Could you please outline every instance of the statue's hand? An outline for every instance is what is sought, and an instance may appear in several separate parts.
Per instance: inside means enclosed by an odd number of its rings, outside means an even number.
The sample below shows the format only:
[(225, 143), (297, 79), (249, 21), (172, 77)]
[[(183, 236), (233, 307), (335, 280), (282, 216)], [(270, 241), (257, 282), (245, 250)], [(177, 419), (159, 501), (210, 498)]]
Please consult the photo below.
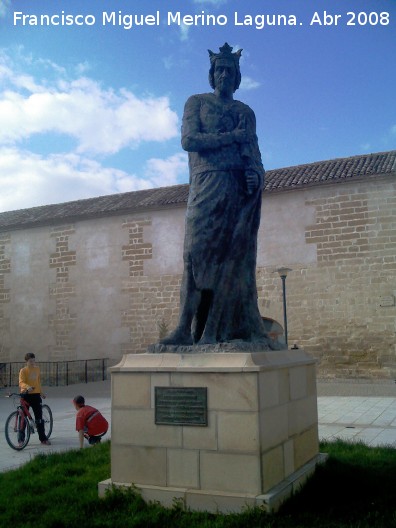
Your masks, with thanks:
[(233, 137), (234, 141), (241, 144), (247, 142), (248, 140), (248, 135), (246, 131), (247, 130), (236, 128), (233, 132)]
[(246, 178), (246, 182), (247, 190), (248, 194), (252, 194), (258, 189), (259, 185), (259, 176), (255, 171), (251, 170), (247, 170), (245, 174)]
[(241, 116), (238, 123), (238, 126), (234, 129), (233, 134), (234, 141), (238, 143), (243, 143), (247, 141), (248, 136), (246, 128), (246, 121), (245, 117)]
[(248, 143), (252, 141), (254, 137), (254, 134), (250, 131), (248, 130), (246, 117), (240, 115), (240, 119), (237, 127), (232, 131), (234, 141), (241, 144), (244, 143)]

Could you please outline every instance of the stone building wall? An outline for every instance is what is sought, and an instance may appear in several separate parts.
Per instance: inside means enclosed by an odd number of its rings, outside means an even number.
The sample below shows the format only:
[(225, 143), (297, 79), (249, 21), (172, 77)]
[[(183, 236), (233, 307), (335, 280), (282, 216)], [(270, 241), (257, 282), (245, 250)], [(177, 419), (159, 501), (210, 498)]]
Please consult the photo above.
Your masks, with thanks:
[[(307, 266), (289, 262), (294, 270), (287, 277), (287, 295), (289, 343), (295, 342), (320, 359), (318, 369), (321, 376), (335, 377), (395, 377), (396, 371), (396, 183), (392, 178), (355, 183), (312, 188), (306, 195), (306, 207), (315, 207), (315, 220), (304, 229), (307, 246), (316, 247), (317, 260)], [(260, 268), (258, 273), (263, 309), (277, 320), (283, 321), (276, 282), (266, 268)]]
[[(35, 352), (41, 360), (108, 358), (118, 361), (124, 353), (143, 353), (149, 343), (156, 342), (161, 334), (173, 328), (178, 320), (179, 292), (183, 266), (182, 259), (185, 205), (148, 210), (144, 212), (77, 220), (72, 223), (23, 229), (0, 233), (0, 361), (19, 361), (27, 350)], [(396, 373), (396, 187), (393, 175), (358, 181), (307, 187), (297, 190), (265, 193), (259, 239), (257, 270), (259, 305), (262, 315), (283, 323), (281, 280), (275, 270), (283, 265), (292, 269), (286, 280), (289, 336), (289, 344), (297, 343), (319, 359), (318, 368), (320, 376), (355, 377), (393, 377)]]
[(70, 271), (71, 267), (76, 265), (76, 251), (71, 249), (69, 242), (75, 233), (75, 225), (67, 225), (65, 226), (55, 227), (50, 230), (49, 236), (55, 243), (55, 252), (49, 255), (49, 269), (55, 271), (55, 275), (54, 282), (49, 285), (49, 301), (53, 300), (54, 308), (53, 313), (48, 313), (48, 324), (49, 328), (52, 332), (55, 343), (50, 345), (49, 354), (53, 360), (61, 360), (64, 358), (75, 359), (76, 355), (76, 345), (71, 336), (76, 323), (78, 314), (70, 310), (70, 299), (76, 295), (76, 283), (71, 280), (70, 275)]
[[(372, 181), (314, 187), (301, 191), (274, 193), (264, 196), (257, 269), (259, 304), (262, 315), (283, 322), (282, 287), (276, 269), (281, 266), (293, 268), (287, 279), (287, 296), (289, 344), (295, 343), (317, 357), (319, 375), (327, 377), (393, 377), (396, 373), (396, 309), (394, 301), (396, 294), (396, 184), (391, 177)], [(144, 351), (147, 344), (158, 338), (156, 333), (162, 320), (170, 330), (176, 323), (181, 267), (176, 274), (155, 275), (155, 243), (152, 258), (145, 261), (144, 270), (139, 277), (132, 278), (129, 284), (131, 299), (129, 315), (135, 339), (130, 350)], [(166, 251), (166, 244), (161, 243), (161, 251)], [(181, 257), (180, 246), (176, 254)]]
[[(146, 235), (149, 227), (162, 215), (157, 213), (152, 220), (149, 216), (144, 218), (132, 217), (124, 219), (123, 228), (128, 230), (129, 243), (122, 248), (122, 258), (129, 263), (128, 277), (123, 280), (122, 292), (128, 295), (129, 300), (128, 307), (122, 314), (122, 325), (129, 329), (129, 341), (123, 345), (123, 353), (129, 353), (144, 352), (148, 344), (156, 342), (160, 335), (161, 328), (166, 331), (168, 321), (173, 321), (177, 319), (180, 282), (180, 274), (158, 274), (162, 271), (160, 265), (149, 277), (145, 268), (146, 262), (153, 259), (153, 251), (166, 250), (163, 252), (174, 252), (175, 248), (170, 245), (166, 237), (156, 241), (159, 245), (161, 243), (166, 247), (162, 248), (156, 245), (153, 250), (152, 237)], [(162, 258), (157, 256), (157, 260), (161, 262)], [(180, 240), (178, 240), (178, 249), (180, 249)], [(165, 222), (161, 222), (162, 227)]]
[(64, 225), (40, 227), (12, 231), (6, 235), (1, 235), (0, 252), (0, 321), (2, 354), (0, 362), (21, 361), (27, 351), (33, 351), (40, 361), (57, 361), (108, 357), (119, 359), (122, 353), (122, 344), (128, 341), (129, 331), (121, 326), (121, 312), (128, 304), (121, 292), (122, 273), (127, 277), (128, 267), (122, 260), (122, 245), (128, 238), (123, 239), (122, 218), (115, 217)]
[(5, 341), (5, 337), (9, 332), (10, 322), (8, 317), (6, 308), (10, 301), (10, 294), (7, 280), (10, 273), (10, 265), (9, 252), (10, 236), (7, 232), (3, 234), (0, 234), (0, 337), (0, 362), (6, 361), (10, 354), (10, 350)]

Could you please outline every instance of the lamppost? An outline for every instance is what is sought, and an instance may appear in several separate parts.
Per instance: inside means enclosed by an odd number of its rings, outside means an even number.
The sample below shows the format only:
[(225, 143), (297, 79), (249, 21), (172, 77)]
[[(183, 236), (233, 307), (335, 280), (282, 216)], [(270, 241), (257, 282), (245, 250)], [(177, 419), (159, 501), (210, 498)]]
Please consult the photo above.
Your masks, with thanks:
[(286, 348), (288, 348), (288, 339), (287, 318), (286, 297), (286, 279), (288, 272), (293, 271), (289, 268), (282, 267), (278, 269), (277, 270), (277, 271), (282, 281), (283, 299), (283, 306), (284, 326), (285, 340)]

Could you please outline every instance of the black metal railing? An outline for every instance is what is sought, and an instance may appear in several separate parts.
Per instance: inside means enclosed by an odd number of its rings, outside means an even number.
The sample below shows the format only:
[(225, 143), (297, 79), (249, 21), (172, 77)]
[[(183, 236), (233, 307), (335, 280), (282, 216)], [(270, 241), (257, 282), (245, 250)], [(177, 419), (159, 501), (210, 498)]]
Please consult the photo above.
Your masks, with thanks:
[[(98, 359), (49, 362), (37, 362), (40, 368), (41, 382), (42, 386), (62, 386), (106, 380), (109, 377), (107, 373), (109, 358)], [(19, 371), (27, 363), (21, 362), (12, 362), (8, 363), (0, 363), (0, 387), (13, 386), (18, 385)]]

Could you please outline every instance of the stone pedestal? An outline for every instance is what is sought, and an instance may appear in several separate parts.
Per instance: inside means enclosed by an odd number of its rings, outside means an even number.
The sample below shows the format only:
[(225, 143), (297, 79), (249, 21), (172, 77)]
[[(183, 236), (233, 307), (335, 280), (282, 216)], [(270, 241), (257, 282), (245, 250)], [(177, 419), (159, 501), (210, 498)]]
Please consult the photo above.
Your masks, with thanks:
[[(245, 505), (261, 505), (270, 511), (276, 510), (280, 503), (295, 490), (314, 469), (320, 457), (318, 450), (318, 430), (315, 361), (302, 350), (190, 354), (173, 353), (126, 355), (120, 364), (111, 369), (112, 387), (111, 478), (98, 484), (101, 496), (110, 485), (123, 486), (134, 485), (141, 490), (144, 499), (158, 501), (167, 506), (171, 506), (175, 498), (181, 500), (188, 509), (216, 512), (240, 511)], [(155, 387), (207, 388), (207, 425), (156, 425), (155, 420)]]

